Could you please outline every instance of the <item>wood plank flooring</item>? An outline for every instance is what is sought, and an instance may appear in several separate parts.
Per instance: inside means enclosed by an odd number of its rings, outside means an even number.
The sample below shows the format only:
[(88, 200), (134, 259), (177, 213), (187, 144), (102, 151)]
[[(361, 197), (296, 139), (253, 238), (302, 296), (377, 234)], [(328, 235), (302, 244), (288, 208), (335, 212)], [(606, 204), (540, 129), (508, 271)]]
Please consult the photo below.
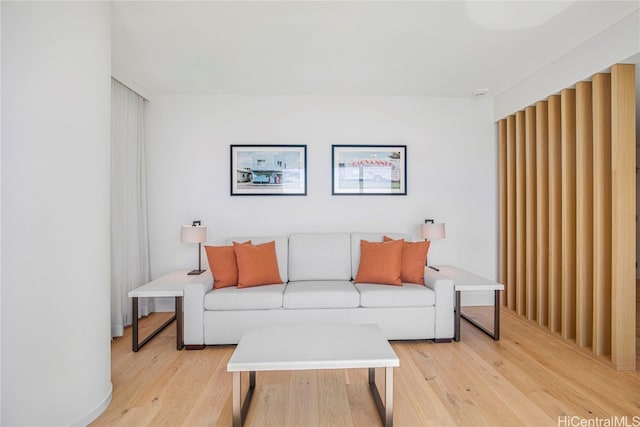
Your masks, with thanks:
[[(640, 425), (640, 371), (622, 372), (614, 370), (575, 346), (553, 336), (503, 308), (500, 341), (494, 341), (463, 320), (461, 342), (435, 344), (429, 341), (392, 342), (392, 346), (400, 358), (400, 366), (394, 373), (394, 426), (570, 426), (569, 421), (590, 420), (625, 420), (628, 425)], [(231, 426), (231, 374), (226, 372), (226, 365), (235, 346), (212, 346), (200, 351), (175, 351), (175, 325), (173, 324), (136, 353), (131, 352), (131, 329), (127, 328), (125, 336), (112, 342), (112, 379), (114, 390), (112, 404), (91, 426)], [(258, 373), (256, 390), (245, 426), (381, 426), (367, 383), (367, 371), (363, 369)], [(140, 322), (152, 330), (167, 314), (157, 312)], [(476, 316), (491, 322), (491, 308), (471, 308)], [(566, 420), (566, 424), (559, 424), (559, 417)], [(381, 369), (376, 377), (383, 378)]]

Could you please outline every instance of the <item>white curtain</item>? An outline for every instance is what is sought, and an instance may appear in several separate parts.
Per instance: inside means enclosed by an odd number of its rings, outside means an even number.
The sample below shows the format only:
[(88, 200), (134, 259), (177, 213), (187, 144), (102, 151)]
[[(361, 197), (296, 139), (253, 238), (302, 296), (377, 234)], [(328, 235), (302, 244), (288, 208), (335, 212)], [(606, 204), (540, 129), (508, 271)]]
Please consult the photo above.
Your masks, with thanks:
[[(144, 98), (131, 90), (116, 80), (112, 78), (111, 139), (111, 315), (112, 336), (123, 336), (124, 326), (132, 324), (132, 306), (127, 292), (148, 282), (150, 277), (146, 191), (144, 141)], [(139, 299), (139, 315), (146, 315), (153, 310), (151, 299)]]

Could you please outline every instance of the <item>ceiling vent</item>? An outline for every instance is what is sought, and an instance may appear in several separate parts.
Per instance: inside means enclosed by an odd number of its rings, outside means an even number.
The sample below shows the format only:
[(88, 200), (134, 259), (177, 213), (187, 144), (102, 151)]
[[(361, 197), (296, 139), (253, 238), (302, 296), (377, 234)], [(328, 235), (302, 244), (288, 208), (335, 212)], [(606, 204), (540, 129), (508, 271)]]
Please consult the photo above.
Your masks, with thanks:
[(472, 94), (475, 97), (481, 97), (487, 95), (489, 91), (489, 88), (482, 88), (473, 91)]

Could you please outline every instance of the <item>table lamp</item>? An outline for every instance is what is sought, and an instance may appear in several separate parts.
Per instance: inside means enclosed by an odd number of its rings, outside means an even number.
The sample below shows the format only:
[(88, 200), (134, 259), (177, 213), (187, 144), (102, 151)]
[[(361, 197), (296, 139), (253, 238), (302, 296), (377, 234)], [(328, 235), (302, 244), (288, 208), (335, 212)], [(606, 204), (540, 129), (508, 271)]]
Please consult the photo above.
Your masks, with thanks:
[[(435, 223), (433, 219), (425, 219), (425, 223), (421, 227), (421, 234), (422, 238), (428, 241), (435, 239), (445, 239), (445, 223)], [(437, 268), (429, 266), (429, 268), (439, 271)], [(426, 260), (424, 265), (427, 265)]]
[(192, 225), (185, 225), (181, 226), (181, 241), (187, 243), (198, 243), (198, 269), (190, 271), (187, 275), (197, 275), (202, 274), (205, 270), (201, 270), (201, 244), (206, 241), (206, 226), (202, 226), (200, 221), (193, 221)]

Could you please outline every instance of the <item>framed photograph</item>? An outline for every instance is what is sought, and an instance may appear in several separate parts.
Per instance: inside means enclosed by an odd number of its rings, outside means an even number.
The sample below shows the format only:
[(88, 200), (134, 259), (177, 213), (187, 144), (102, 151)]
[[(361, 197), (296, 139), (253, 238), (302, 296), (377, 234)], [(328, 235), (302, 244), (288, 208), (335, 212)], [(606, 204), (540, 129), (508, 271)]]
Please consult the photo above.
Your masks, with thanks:
[(306, 169), (306, 145), (230, 145), (230, 173), (231, 195), (306, 195), (307, 188)]
[(406, 145), (332, 145), (332, 195), (407, 195), (406, 176)]

